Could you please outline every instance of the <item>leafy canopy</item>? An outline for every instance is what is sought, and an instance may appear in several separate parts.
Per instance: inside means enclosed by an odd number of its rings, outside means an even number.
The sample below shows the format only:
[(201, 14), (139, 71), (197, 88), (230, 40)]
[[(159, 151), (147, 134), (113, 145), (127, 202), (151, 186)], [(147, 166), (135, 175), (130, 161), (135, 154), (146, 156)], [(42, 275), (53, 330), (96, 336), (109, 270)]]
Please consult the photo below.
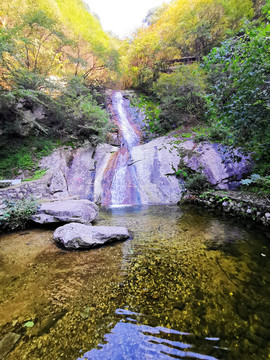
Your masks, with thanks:
[(209, 55), (205, 58), (203, 67), (208, 73), (211, 84), (209, 96), (208, 95), (209, 116), (215, 123), (227, 126), (229, 130), (228, 135), (235, 146), (243, 146), (251, 151), (255, 151), (258, 156), (263, 156), (265, 161), (270, 160), (270, 125), (269, 121), (270, 117), (270, 88), (269, 84), (270, 74), (270, 24), (268, 23), (255, 27), (252, 23), (246, 25), (242, 35), (230, 39), (224, 42), (221, 47), (213, 49)]

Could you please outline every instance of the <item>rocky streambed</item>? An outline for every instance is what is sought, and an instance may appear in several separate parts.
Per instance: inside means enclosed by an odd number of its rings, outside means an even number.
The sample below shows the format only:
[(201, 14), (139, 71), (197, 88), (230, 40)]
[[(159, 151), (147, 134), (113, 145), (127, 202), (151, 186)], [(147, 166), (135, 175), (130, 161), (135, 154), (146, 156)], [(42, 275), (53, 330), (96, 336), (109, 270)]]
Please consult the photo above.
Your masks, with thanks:
[(270, 349), (269, 345), (270, 323), (269, 313), (270, 255), (269, 240), (264, 232), (255, 228), (243, 226), (237, 221), (221, 218), (194, 207), (165, 206), (129, 207), (101, 209), (96, 225), (126, 227), (134, 232), (134, 239), (82, 252), (64, 250), (53, 241), (53, 230), (37, 229), (8, 234), (0, 236), (0, 340), (9, 338), (14, 340), (5, 356), (6, 360), (25, 359), (29, 360), (46, 359), (95, 359), (114, 360), (125, 357), (129, 359), (142, 359), (152, 357), (156, 359), (183, 358), (202, 359), (249, 360), (267, 359)]

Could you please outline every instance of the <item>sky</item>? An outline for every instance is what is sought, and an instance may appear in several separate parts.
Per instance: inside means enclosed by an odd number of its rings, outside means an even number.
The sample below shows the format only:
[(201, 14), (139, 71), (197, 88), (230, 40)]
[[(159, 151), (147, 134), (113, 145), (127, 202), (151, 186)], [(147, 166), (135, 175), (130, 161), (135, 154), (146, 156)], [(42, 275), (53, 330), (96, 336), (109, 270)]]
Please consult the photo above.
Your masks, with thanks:
[(121, 38), (131, 35), (133, 31), (141, 25), (143, 20), (146, 16), (149, 10), (153, 8), (169, 2), (171, 0), (83, 0), (90, 8), (91, 12), (96, 14), (98, 17), (104, 30), (109, 31)]

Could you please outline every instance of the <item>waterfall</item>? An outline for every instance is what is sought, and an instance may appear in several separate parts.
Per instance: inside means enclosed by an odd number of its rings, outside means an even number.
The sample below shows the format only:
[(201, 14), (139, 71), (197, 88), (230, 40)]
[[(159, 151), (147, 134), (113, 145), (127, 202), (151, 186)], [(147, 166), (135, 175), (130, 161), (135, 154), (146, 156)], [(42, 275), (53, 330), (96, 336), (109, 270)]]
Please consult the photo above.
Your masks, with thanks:
[(112, 155), (103, 177), (103, 201), (102, 205), (109, 206), (132, 205), (141, 204), (138, 188), (139, 187), (137, 178), (136, 169), (131, 165), (132, 161), (131, 152), (133, 147), (139, 145), (140, 141), (140, 132), (130, 120), (126, 108), (125, 100), (121, 92), (117, 91), (112, 95), (112, 108), (119, 130), (119, 136), (121, 140), (121, 147), (117, 152)]
[[(134, 124), (132, 125), (128, 118), (127, 112), (125, 107), (124, 100), (123, 96), (121, 92), (115, 92), (112, 98), (113, 108), (118, 116), (118, 123), (120, 131), (120, 135), (123, 141), (122, 144), (130, 150), (132, 147), (138, 145), (140, 141), (140, 138), (138, 134), (138, 129), (136, 129)], [(137, 134), (136, 132), (135, 130), (137, 130)]]
[[(118, 138), (120, 146), (116, 151), (115, 147), (109, 145), (100, 147), (102, 156), (98, 155), (99, 151), (97, 149), (97, 155), (96, 176), (94, 190), (94, 200), (98, 201), (104, 206), (142, 205), (159, 204), (175, 204), (180, 200), (182, 191), (177, 178), (171, 175), (179, 163), (179, 153), (174, 144), (174, 138), (161, 137), (143, 144), (140, 143), (141, 137), (141, 132), (136, 124), (138, 123), (142, 126), (143, 122), (140, 118), (141, 114), (138, 110), (129, 107), (129, 100), (126, 99), (121, 92), (114, 91), (111, 97), (110, 111), (119, 130), (118, 134)], [(104, 148), (109, 150), (104, 152)]]

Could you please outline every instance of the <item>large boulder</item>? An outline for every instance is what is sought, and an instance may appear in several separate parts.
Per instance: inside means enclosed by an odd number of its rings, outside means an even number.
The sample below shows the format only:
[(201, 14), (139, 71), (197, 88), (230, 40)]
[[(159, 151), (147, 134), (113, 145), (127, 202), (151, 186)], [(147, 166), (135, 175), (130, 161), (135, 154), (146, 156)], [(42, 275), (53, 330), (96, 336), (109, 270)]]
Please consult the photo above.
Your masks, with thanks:
[(71, 223), (60, 227), (55, 230), (54, 235), (54, 240), (62, 244), (68, 249), (83, 249), (97, 247), (108, 243), (127, 240), (130, 236), (128, 229), (124, 227), (106, 226), (94, 226), (75, 223)]
[(196, 144), (191, 140), (187, 140), (182, 144), (181, 155), (184, 163), (190, 168), (196, 171), (202, 171), (206, 176), (209, 182), (217, 189), (223, 189), (232, 190), (240, 185), (240, 181), (244, 176), (250, 172), (252, 168), (251, 156), (243, 154), (239, 149), (231, 149), (220, 144), (205, 142)]
[(38, 210), (37, 214), (33, 215), (31, 219), (35, 222), (41, 224), (63, 222), (68, 222), (66, 223), (75, 222), (86, 224), (90, 223), (97, 218), (99, 212), (98, 207), (96, 204), (88, 200), (64, 200), (62, 201), (58, 201), (43, 203)]

